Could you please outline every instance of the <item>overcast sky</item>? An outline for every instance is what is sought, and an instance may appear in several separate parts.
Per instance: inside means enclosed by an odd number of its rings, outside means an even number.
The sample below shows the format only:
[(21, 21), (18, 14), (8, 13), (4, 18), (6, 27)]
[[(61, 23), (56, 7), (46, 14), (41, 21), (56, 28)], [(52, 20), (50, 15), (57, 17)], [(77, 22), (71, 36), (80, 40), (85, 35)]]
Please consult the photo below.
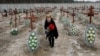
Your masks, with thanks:
[[(96, 1), (100, 1), (98, 0), (83, 0), (86, 1), (91, 1), (95, 2)], [(77, 1), (84, 1), (82, 0), (74, 0)]]

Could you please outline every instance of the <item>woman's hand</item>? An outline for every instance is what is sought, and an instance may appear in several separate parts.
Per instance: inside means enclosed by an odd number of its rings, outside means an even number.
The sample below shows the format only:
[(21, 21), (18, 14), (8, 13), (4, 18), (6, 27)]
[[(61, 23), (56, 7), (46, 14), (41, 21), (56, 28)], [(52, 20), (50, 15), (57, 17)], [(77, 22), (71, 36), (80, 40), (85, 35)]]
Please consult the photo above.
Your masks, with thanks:
[(46, 34), (48, 34), (49, 30), (49, 28), (45, 29)]

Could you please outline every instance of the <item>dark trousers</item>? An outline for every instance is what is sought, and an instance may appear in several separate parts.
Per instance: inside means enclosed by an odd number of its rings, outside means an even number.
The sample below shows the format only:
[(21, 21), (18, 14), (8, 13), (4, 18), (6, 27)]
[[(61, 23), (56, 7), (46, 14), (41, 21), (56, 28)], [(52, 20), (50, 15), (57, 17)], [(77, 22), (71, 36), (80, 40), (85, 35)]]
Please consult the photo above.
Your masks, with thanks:
[(54, 47), (54, 37), (50, 37), (48, 38), (50, 47)]

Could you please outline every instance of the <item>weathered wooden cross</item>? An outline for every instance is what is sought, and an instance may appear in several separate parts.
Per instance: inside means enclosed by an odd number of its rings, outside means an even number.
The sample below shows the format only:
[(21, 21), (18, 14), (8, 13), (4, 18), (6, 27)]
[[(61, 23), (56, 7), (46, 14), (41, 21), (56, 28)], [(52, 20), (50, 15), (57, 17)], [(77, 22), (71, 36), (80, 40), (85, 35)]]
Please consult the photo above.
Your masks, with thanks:
[(69, 13), (68, 9), (64, 9), (63, 13), (64, 12), (67, 13), (67, 17), (68, 17), (68, 13)]
[(74, 23), (75, 22), (75, 18), (74, 18), (76, 14), (75, 13), (75, 8), (72, 8), (73, 12), (71, 15), (73, 19), (72, 23)]
[(34, 21), (35, 23), (35, 19), (38, 17), (35, 17), (33, 13), (30, 11), (30, 15), (29, 20), (30, 18), (30, 26), (32, 31), (34, 29), (33, 24)]
[(15, 20), (15, 26), (14, 26), (16, 29), (17, 25), (17, 14), (18, 12), (16, 8), (15, 8), (14, 12), (15, 18), (14, 22)]
[(99, 14), (94, 12), (94, 8), (95, 7), (91, 6), (90, 5), (89, 10), (87, 13), (83, 13), (88, 15), (90, 20), (89, 22), (91, 25), (92, 21), (92, 18), (93, 16)]
[(21, 15), (19, 15), (19, 25), (21, 21)]

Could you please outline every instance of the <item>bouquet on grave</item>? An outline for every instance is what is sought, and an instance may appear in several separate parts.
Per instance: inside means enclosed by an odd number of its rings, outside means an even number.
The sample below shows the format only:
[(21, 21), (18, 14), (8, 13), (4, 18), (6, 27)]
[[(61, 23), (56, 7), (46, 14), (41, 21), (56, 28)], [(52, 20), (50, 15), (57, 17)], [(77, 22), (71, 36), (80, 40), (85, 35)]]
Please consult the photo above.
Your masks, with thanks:
[(17, 28), (13, 28), (11, 31), (11, 35), (18, 35), (18, 29)]

